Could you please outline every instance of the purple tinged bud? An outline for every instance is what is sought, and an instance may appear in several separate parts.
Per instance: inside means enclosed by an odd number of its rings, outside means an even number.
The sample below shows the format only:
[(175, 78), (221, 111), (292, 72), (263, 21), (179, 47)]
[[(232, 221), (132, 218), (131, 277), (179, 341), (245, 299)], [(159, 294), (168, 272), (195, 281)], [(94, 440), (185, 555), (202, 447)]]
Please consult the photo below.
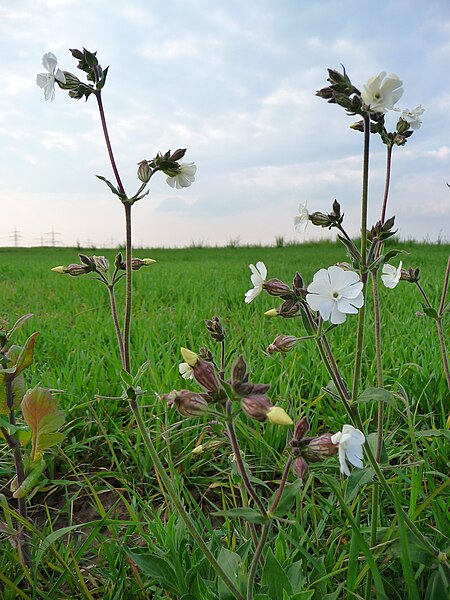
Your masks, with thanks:
[(309, 429), (309, 424), (306, 418), (307, 417), (302, 417), (296, 424), (294, 429), (293, 440), (293, 441), (298, 442), (303, 438)]
[(266, 420), (268, 412), (273, 406), (270, 400), (267, 396), (258, 394), (260, 395), (250, 395), (245, 397), (241, 399), (241, 405), (242, 409), (249, 417), (258, 421), (262, 422)]
[(66, 267), (65, 266), (64, 272), (72, 276), (80, 276), (90, 272), (92, 272), (92, 268), (90, 266), (86, 265), (75, 264), (71, 264)]
[(208, 402), (202, 395), (188, 390), (182, 390), (178, 392), (172, 392), (166, 395), (165, 399), (168, 399), (168, 406), (175, 406), (180, 414), (187, 417), (203, 416), (208, 410)]
[(232, 384), (239, 383), (243, 383), (247, 382), (249, 377), (248, 372), (247, 365), (242, 355), (241, 354), (234, 362), (232, 366), (231, 373)]
[(143, 160), (138, 163), (138, 168), (137, 175), (139, 180), (143, 183), (148, 183), (153, 173), (153, 169), (150, 166), (149, 162), (147, 160)]
[(221, 391), (221, 386), (214, 367), (211, 363), (198, 358), (195, 365), (191, 365), (193, 370), (194, 379), (207, 390), (212, 393), (217, 393)]
[(109, 261), (103, 256), (95, 256), (95, 254), (92, 258), (96, 268), (98, 272), (107, 272), (109, 269)]
[(400, 280), (403, 280), (411, 283), (415, 283), (419, 280), (421, 275), (420, 269), (418, 266), (417, 268), (401, 269), (401, 275)]
[(307, 473), (309, 469), (308, 463), (306, 462), (305, 458), (301, 457), (298, 457), (294, 460), (292, 468), (294, 473), (297, 478), (302, 479), (304, 478)]
[(333, 434), (329, 433), (326, 433), (316, 438), (312, 438), (304, 450), (305, 454), (307, 453), (311, 460), (318, 461), (322, 460), (325, 457), (333, 456), (338, 452), (339, 448), (339, 444), (334, 444), (331, 440)]
[(295, 336), (280, 335), (268, 346), (267, 351), (270, 355), (276, 352), (286, 353), (290, 351), (294, 347), (298, 341), (298, 338), (294, 337)]
[(264, 281), (262, 285), (263, 289), (267, 291), (269, 295), (276, 296), (280, 296), (284, 298), (292, 296), (292, 292), (288, 285), (278, 279), (269, 279), (271, 280)]
[(184, 156), (186, 152), (187, 149), (178, 149), (170, 156), (170, 160), (175, 162), (181, 160)]

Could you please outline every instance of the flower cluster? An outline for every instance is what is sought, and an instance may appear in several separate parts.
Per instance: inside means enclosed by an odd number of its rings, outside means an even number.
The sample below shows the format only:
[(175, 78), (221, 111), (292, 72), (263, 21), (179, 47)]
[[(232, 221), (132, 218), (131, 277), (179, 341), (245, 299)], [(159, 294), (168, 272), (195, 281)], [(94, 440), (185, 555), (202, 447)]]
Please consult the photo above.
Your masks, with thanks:
[[(184, 379), (193, 379), (204, 388), (202, 393), (192, 392), (188, 390), (174, 391), (162, 397), (168, 401), (169, 406), (175, 406), (182, 416), (197, 416), (205, 414), (218, 406), (222, 406), (229, 400), (239, 402), (241, 410), (249, 417), (260, 422), (269, 421), (274, 424), (281, 425), (290, 425), (294, 422), (281, 407), (273, 405), (267, 394), (270, 384), (254, 384), (250, 382), (247, 366), (244, 359), (241, 355), (234, 363), (231, 370), (231, 380), (227, 382), (222, 381), (218, 375), (212, 361), (206, 360), (194, 352), (186, 348), (180, 348), (184, 361), (179, 366), (179, 371)], [(217, 324), (217, 316), (214, 322)]]

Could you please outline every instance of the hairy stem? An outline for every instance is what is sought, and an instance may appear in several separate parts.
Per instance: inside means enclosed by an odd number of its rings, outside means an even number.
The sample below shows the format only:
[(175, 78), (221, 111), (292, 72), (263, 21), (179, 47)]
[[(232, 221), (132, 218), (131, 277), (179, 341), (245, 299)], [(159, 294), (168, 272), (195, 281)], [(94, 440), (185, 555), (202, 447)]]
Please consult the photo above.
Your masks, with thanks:
[(110, 298), (111, 312), (114, 324), (116, 335), (120, 353), (121, 358), (121, 362), (122, 368), (126, 368), (125, 354), (124, 345), (117, 314), (117, 308), (115, 298), (114, 285), (107, 285)]
[(126, 232), (126, 287), (125, 310), (123, 333), (125, 371), (131, 372), (130, 343), (130, 332), (132, 312), (132, 235), (131, 212), (132, 204), (125, 202), (124, 205), (125, 212)]
[(231, 414), (232, 410), (231, 401), (227, 400), (226, 409), (228, 418), (227, 423), (227, 429), (234, 456), (236, 461), (239, 473), (241, 476), (247, 492), (254, 501), (263, 516), (267, 517), (267, 512), (261, 500), (258, 496), (248, 476), (242, 456), (234, 425), (231, 419)]
[(263, 525), (261, 530), (260, 539), (255, 551), (250, 568), (248, 576), (247, 593), (246, 600), (253, 600), (254, 583), (258, 564), (262, 555), (263, 550), (265, 546), (271, 525), (271, 521)]
[(119, 173), (115, 160), (106, 123), (106, 119), (103, 106), (101, 95), (101, 90), (98, 90), (95, 94), (98, 106), (102, 127), (106, 144), (109, 157), (119, 191), (123, 194), (125, 194), (124, 186), (123, 185)]

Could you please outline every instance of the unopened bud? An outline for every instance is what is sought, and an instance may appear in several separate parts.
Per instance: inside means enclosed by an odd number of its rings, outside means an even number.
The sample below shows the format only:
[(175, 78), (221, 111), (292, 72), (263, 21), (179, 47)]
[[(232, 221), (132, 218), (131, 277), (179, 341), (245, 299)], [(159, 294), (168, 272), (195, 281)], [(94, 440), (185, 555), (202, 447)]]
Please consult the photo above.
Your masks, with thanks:
[(310, 221), (315, 225), (323, 227), (329, 227), (333, 222), (328, 215), (325, 214), (320, 212), (315, 212), (311, 214), (310, 215)]
[[(304, 436), (307, 432), (309, 428), (309, 424), (306, 418), (307, 417), (302, 417), (295, 425), (293, 437), (291, 444), (293, 445), (297, 445), (297, 444)], [(295, 444), (292, 443), (295, 442)]]
[(277, 352), (287, 353), (295, 346), (299, 339), (293, 336), (281, 335), (276, 337), (274, 341), (268, 346), (267, 351), (270, 354)]
[(58, 266), (53, 268), (52, 267), (51, 271), (61, 274), (65, 274), (65, 267), (63, 266)]
[(287, 426), (293, 425), (293, 421), (286, 412), (282, 408), (277, 406), (272, 406), (267, 413), (267, 417), (270, 422), (276, 425), (280, 425)]
[(173, 392), (167, 396), (169, 397), (168, 406), (175, 406), (179, 413), (184, 416), (188, 417), (203, 416), (208, 410), (208, 402), (202, 395), (188, 390), (182, 390), (178, 392)]
[(212, 338), (217, 342), (222, 342), (225, 338), (225, 333), (222, 325), (220, 321), (219, 317), (215, 316), (210, 320), (205, 320), (206, 327)]
[(269, 279), (271, 280), (264, 281), (262, 285), (263, 289), (267, 291), (269, 295), (275, 296), (279, 296), (284, 298), (292, 295), (292, 292), (288, 285), (278, 279)]
[(233, 384), (247, 382), (249, 377), (248, 372), (247, 365), (243, 356), (239, 356), (234, 362), (232, 366), (231, 373), (231, 379)]
[[(221, 386), (214, 367), (211, 363), (199, 358), (194, 365), (191, 365), (194, 373), (194, 379), (207, 390), (212, 393), (217, 393), (221, 390)], [(186, 357), (184, 357), (187, 363)]]
[(308, 455), (309, 459), (315, 461), (319, 461), (326, 457), (333, 456), (338, 452), (339, 446), (338, 444), (334, 444), (331, 440), (333, 434), (329, 433), (326, 433), (318, 437), (313, 438), (309, 441), (308, 445), (303, 449), (303, 452)]
[(153, 169), (151, 168), (149, 163), (146, 159), (138, 163), (138, 168), (137, 175), (139, 180), (143, 183), (148, 183), (153, 173)]
[(301, 456), (296, 458), (295, 459), (292, 466), (293, 471), (296, 477), (300, 479), (303, 479), (307, 473), (309, 469), (308, 462), (307, 464), (306, 459)]
[(92, 268), (90, 266), (86, 265), (75, 264), (71, 264), (64, 268), (64, 273), (66, 273), (72, 276), (79, 276), (92, 272)]
[(265, 421), (267, 419), (269, 411), (274, 408), (269, 398), (265, 395), (256, 394), (258, 395), (250, 395), (245, 397), (241, 399), (241, 406), (243, 411), (251, 418), (261, 422)]
[(170, 155), (170, 160), (175, 162), (181, 160), (184, 156), (186, 152), (186, 149), (177, 149), (177, 150), (173, 152), (174, 153)]
[(198, 361), (199, 357), (196, 353), (186, 348), (182, 347), (181, 349), (181, 353), (185, 361), (189, 366), (194, 367)]
[[(133, 257), (131, 260), (131, 267), (133, 271), (136, 271), (140, 269), (145, 266), (149, 266), (155, 263), (156, 261), (152, 259), (148, 258), (141, 259), (139, 258)], [(126, 270), (126, 262), (122, 260), (119, 267), (122, 270)]]

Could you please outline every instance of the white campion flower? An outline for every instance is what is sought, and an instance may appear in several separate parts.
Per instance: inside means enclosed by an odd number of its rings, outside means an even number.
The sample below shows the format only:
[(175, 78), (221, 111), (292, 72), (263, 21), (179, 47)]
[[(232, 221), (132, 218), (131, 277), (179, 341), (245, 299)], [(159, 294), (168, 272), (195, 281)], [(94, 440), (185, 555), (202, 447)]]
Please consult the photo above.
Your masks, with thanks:
[(411, 110), (407, 109), (395, 108), (394, 110), (401, 113), (400, 118), (409, 124), (409, 129), (416, 130), (420, 128), (422, 123), (421, 117), (425, 110), (421, 104), (415, 108)]
[(187, 380), (188, 379), (193, 379), (194, 377), (194, 373), (192, 368), (187, 362), (183, 362), (179, 364), (179, 372), (182, 377)]
[(338, 324), (343, 323), (346, 319), (346, 314), (357, 314), (358, 310), (364, 305), (363, 285), (357, 273), (345, 270), (337, 266), (332, 266), (327, 269), (321, 269), (314, 275), (312, 283), (308, 286), (306, 300), (311, 309), (319, 312), (324, 321), (330, 320), (332, 324)]
[(402, 261), (400, 261), (398, 268), (394, 267), (394, 266), (387, 263), (383, 265), (381, 278), (385, 287), (394, 289), (400, 280), (401, 276), (402, 265)]
[(245, 293), (245, 303), (249, 303), (260, 294), (263, 288), (262, 287), (267, 275), (267, 269), (265, 265), (261, 260), (254, 265), (252, 264), (248, 265), (252, 272), (251, 281), (254, 287)]
[(307, 205), (305, 201), (305, 203), (299, 203), (299, 213), (294, 219), (294, 223), (295, 231), (300, 234), (304, 233), (309, 221), (309, 213), (307, 209)]
[(173, 176), (168, 176), (166, 180), (169, 185), (178, 189), (189, 187), (195, 180), (195, 175), (197, 170), (197, 166), (192, 162), (190, 163), (180, 163), (178, 172)]
[(373, 112), (384, 113), (388, 110), (392, 110), (397, 101), (401, 98), (403, 91), (402, 87), (403, 82), (399, 79), (397, 75), (393, 74), (386, 76), (386, 72), (383, 71), (377, 76), (372, 77), (364, 86), (364, 90), (361, 95), (363, 101)]
[(49, 52), (44, 54), (42, 60), (43, 67), (49, 72), (37, 74), (36, 78), (36, 82), (39, 87), (44, 89), (44, 99), (47, 100), (53, 101), (55, 94), (55, 80), (65, 84), (66, 80), (64, 73), (60, 69), (56, 69), (57, 59), (53, 53)]
[(362, 447), (365, 441), (365, 436), (361, 431), (346, 423), (343, 427), (342, 432), (338, 432), (331, 436), (331, 442), (336, 445), (338, 445), (338, 450), (341, 474), (342, 473), (349, 476), (350, 472), (346, 460), (358, 468), (362, 468), (363, 464), (362, 460), (363, 456), (363, 449)]

